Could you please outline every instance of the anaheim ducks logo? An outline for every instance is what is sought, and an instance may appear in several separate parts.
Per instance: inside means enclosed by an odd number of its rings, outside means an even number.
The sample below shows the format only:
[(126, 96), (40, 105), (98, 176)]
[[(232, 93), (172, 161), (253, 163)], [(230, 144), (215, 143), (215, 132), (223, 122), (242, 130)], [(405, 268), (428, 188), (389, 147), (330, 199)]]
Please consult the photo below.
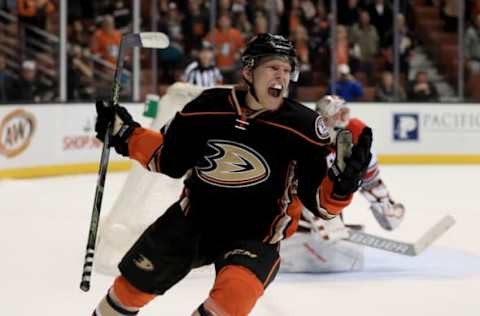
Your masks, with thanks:
[(228, 187), (242, 187), (251, 186), (262, 182), (267, 179), (270, 174), (270, 170), (265, 160), (260, 154), (250, 147), (238, 143), (221, 140), (212, 140), (208, 142), (208, 146), (213, 149), (214, 153), (203, 158), (206, 160), (206, 165), (195, 169), (198, 176), (204, 181), (217, 186)]

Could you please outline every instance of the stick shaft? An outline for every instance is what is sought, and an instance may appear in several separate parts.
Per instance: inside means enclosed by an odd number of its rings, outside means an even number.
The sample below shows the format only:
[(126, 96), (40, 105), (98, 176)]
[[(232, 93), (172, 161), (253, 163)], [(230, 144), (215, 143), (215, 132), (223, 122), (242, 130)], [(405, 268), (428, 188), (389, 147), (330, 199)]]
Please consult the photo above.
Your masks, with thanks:
[[(109, 162), (110, 146), (111, 135), (113, 127), (111, 123), (107, 129), (103, 143), (98, 175), (90, 224), (87, 244), (83, 267), (82, 276), (80, 287), (85, 292), (90, 289), (91, 275), (93, 268), (93, 263), (95, 252), (95, 247), (100, 215), (106, 176)], [(113, 83), (111, 103), (109, 106), (115, 106), (118, 102), (121, 85), (121, 75), (123, 71), (124, 63), (124, 58), (125, 52), (129, 45), (125, 45), (123, 38), (120, 44), (119, 55), (117, 61)]]

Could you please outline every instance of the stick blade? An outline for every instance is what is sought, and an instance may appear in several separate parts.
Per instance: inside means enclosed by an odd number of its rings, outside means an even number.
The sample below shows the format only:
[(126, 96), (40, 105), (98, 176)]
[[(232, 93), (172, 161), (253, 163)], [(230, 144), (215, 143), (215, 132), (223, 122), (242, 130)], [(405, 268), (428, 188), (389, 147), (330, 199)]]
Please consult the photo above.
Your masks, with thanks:
[(427, 248), (436, 240), (455, 224), (455, 219), (451, 215), (447, 215), (444, 217), (432, 227), (415, 243), (414, 247), (415, 255), (417, 255), (424, 251)]
[(149, 48), (155, 48), (160, 49), (168, 47), (170, 42), (169, 43), (169, 39), (164, 33), (158, 32), (143, 32), (139, 34), (142, 47)]

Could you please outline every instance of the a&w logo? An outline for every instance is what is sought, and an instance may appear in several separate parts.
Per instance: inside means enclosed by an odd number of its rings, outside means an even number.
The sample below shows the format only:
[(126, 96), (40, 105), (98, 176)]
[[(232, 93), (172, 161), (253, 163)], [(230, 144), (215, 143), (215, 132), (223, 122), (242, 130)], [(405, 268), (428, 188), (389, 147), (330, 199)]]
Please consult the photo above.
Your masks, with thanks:
[(29, 145), (35, 131), (36, 125), (36, 121), (33, 115), (21, 109), (18, 109), (5, 116), (0, 123), (0, 154), (1, 154), (9, 158), (17, 155), (24, 151)]
[(208, 155), (203, 158), (206, 160), (205, 166), (195, 168), (196, 172), (200, 179), (206, 182), (217, 186), (228, 187), (245, 187), (254, 185), (264, 181), (270, 176), (270, 170), (265, 160), (260, 154), (250, 147), (238, 143), (222, 140), (210, 140), (207, 145), (213, 150), (213, 154)]

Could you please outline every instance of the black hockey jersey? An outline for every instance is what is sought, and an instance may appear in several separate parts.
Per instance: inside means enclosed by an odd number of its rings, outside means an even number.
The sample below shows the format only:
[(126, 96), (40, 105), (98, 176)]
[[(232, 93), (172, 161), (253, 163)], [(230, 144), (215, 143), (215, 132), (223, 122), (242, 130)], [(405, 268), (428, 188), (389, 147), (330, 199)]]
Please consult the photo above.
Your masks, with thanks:
[(316, 112), (286, 97), (281, 107), (275, 111), (253, 111), (245, 106), (246, 91), (223, 88), (205, 90), (201, 95), (189, 103), (165, 126), (157, 137), (157, 142), (147, 139), (156, 137), (152, 132), (138, 128), (129, 141), (130, 156), (140, 161), (149, 169), (176, 178), (186, 175), (182, 204), (183, 212), (203, 231), (239, 239), (252, 239), (275, 243), (292, 234), (296, 229), (303, 205), (321, 217), (330, 218), (338, 214), (350, 201), (337, 201), (331, 197), (332, 182), (326, 177), (327, 169), (325, 157), (330, 153), (326, 146), (330, 143), (329, 136), (321, 118)]

